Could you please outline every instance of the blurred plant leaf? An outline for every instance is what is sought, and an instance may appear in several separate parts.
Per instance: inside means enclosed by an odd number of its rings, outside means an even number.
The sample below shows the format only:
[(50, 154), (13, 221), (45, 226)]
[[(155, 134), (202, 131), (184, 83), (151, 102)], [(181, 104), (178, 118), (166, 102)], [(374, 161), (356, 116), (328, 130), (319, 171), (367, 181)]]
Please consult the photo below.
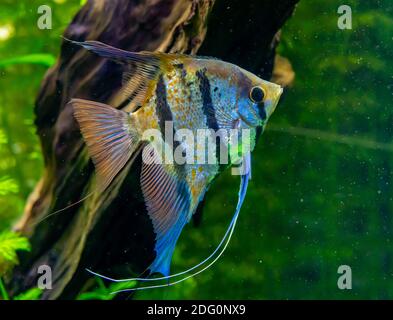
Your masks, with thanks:
[(9, 66), (7, 65), (24, 64), (34, 64), (43, 65), (49, 67), (53, 65), (55, 63), (56, 59), (53, 55), (49, 54), (29, 54), (27, 55), (19, 56), (11, 58), (5, 59), (0, 60), (0, 67)]
[(19, 189), (19, 187), (16, 181), (13, 179), (7, 176), (4, 176), (0, 178), (0, 196), (2, 196), (14, 193), (18, 193)]
[(19, 263), (16, 251), (20, 250), (25, 251), (30, 251), (30, 245), (27, 238), (23, 237), (16, 233), (11, 231), (6, 230), (0, 233), (0, 276), (1, 276), (15, 265)]
[(137, 282), (135, 281), (124, 282), (114, 283), (106, 287), (102, 280), (99, 278), (95, 278), (98, 283), (98, 285), (99, 285), (97, 289), (90, 292), (85, 292), (80, 294), (77, 298), (77, 300), (111, 300), (115, 298), (117, 295), (112, 293), (120, 290), (129, 289), (136, 287)]
[(9, 296), (6, 290), (2, 280), (0, 276), (0, 298), (2, 298), (4, 300), (9, 300)]
[(13, 300), (37, 300), (41, 297), (42, 291), (41, 289), (37, 288), (32, 288), (14, 297)]
[(2, 144), (6, 144), (7, 142), (8, 141), (6, 136), (3, 130), (1, 128), (0, 131), (0, 145)]
[[(10, 168), (14, 167), (16, 164), (15, 158), (9, 156), (9, 154), (1, 154), (0, 161), (0, 170), (7, 170)], [(3, 178), (0, 178), (0, 182), (1, 180)]]

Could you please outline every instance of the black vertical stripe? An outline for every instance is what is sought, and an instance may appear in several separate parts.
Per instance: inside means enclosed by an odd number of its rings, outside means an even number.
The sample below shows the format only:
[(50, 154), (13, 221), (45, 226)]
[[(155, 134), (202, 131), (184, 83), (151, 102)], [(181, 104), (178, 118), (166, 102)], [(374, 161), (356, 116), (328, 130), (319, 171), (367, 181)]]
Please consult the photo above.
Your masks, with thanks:
[(199, 81), (199, 87), (202, 98), (203, 104), (202, 108), (207, 120), (207, 124), (208, 128), (215, 130), (215, 131), (219, 129), (217, 121), (214, 107), (212, 102), (211, 89), (209, 80), (206, 75), (204, 70), (199, 70), (195, 73)]
[[(258, 104), (258, 113), (262, 121), (265, 121), (267, 117), (266, 111), (265, 109), (265, 105), (263, 101), (262, 103)], [(261, 135), (263, 131), (263, 126), (261, 125), (256, 127), (256, 143), (258, 142)]]
[(165, 132), (165, 121), (173, 121), (173, 118), (172, 113), (167, 101), (166, 87), (164, 81), (163, 77), (164, 76), (160, 75), (156, 86), (156, 109), (158, 117), (161, 132), (164, 134)]
[[(208, 128), (213, 129), (216, 133), (219, 129), (214, 106), (212, 100), (211, 91), (211, 87), (210, 82), (205, 73), (205, 70), (197, 70), (196, 75), (199, 81), (199, 87), (202, 98), (203, 104), (202, 108), (205, 116), (206, 116), (207, 126)], [(220, 170), (227, 166), (226, 164), (220, 164), (220, 148), (224, 148), (225, 152), (227, 152), (227, 147), (219, 137), (216, 137), (216, 147), (215, 154), (217, 162), (220, 166), (219, 165)]]
[[(165, 136), (165, 121), (172, 121), (173, 127), (173, 132), (172, 137), (176, 136), (175, 135), (175, 124), (173, 120), (173, 115), (167, 100), (166, 86), (162, 75), (160, 75), (156, 86), (156, 110), (158, 118), (161, 133), (168, 144), (172, 151), (172, 156), (176, 148), (180, 145), (180, 141), (173, 141), (166, 137)], [(185, 173), (184, 170), (184, 166), (175, 163), (175, 169), (178, 178), (183, 178)]]
[(262, 103), (258, 104), (258, 112), (260, 117), (263, 121), (266, 120), (267, 116), (265, 108), (265, 106), (264, 102), (260, 102)]
[(163, 136), (167, 141), (173, 152), (174, 151), (174, 147), (168, 137), (165, 137), (166, 130), (165, 129), (165, 121), (171, 121), (173, 125), (173, 131), (174, 129), (173, 117), (172, 112), (168, 104), (167, 97), (166, 88), (164, 80), (162, 75), (160, 75), (156, 87), (156, 110), (159, 122), (160, 130)]

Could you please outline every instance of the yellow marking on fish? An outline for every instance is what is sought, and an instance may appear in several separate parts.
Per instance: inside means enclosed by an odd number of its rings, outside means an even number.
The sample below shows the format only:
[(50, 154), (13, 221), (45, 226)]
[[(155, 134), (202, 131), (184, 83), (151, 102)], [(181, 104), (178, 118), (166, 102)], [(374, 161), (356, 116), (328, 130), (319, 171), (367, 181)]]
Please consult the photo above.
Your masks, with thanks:
[(199, 189), (197, 185), (193, 185), (192, 183), (191, 187), (191, 191), (192, 197), (194, 200), (199, 194)]

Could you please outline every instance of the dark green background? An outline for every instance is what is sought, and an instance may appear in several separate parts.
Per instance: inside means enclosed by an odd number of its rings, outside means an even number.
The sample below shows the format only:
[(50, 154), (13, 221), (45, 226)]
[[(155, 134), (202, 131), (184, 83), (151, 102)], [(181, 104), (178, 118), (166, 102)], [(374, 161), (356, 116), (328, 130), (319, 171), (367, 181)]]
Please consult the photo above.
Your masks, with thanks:
[[(392, 1), (301, 1), (294, 15), (284, 27), (279, 52), (290, 60), (296, 73), (295, 83), (284, 96), (253, 156), (253, 176), (233, 239), (221, 260), (210, 270), (173, 288), (140, 293), (139, 298), (308, 299), (312, 298), (367, 299), (393, 298), (392, 223), (393, 99), (393, 6)], [(53, 8), (53, 30), (39, 30), (36, 25), (38, 7), (43, 1), (26, 1), (0, 0), (0, 230), (7, 228), (20, 216), (26, 199), (42, 172), (43, 164), (33, 122), (34, 99), (45, 71), (52, 62), (51, 56), (30, 56), (34, 54), (57, 55), (63, 30), (81, 5), (81, 1), (45, 1)], [(239, 181), (227, 171), (215, 184), (208, 195), (201, 227), (187, 226), (180, 239), (173, 260), (173, 272), (180, 271), (197, 263), (206, 256), (220, 240), (234, 211)], [(342, 4), (349, 4), (353, 11), (353, 30), (340, 30), (337, 26), (337, 8)], [(342, 291), (337, 288), (338, 266), (348, 264), (353, 271), (353, 290)], [(20, 56), (28, 61), (17, 64), (4, 60)], [(9, 38), (3, 37), (9, 29)]]

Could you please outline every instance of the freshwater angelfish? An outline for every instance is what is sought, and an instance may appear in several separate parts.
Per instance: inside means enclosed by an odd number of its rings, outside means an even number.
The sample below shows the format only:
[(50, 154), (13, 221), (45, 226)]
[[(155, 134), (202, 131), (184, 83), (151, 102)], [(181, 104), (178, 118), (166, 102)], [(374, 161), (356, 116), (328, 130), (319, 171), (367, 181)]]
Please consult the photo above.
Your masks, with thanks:
[[(144, 155), (155, 161), (142, 161), (140, 182), (147, 212), (152, 222), (155, 234), (155, 257), (148, 269), (150, 274), (159, 273), (164, 277), (149, 280), (169, 279), (195, 269), (211, 259), (226, 240), (225, 248), (233, 231), (246, 192), (251, 166), (250, 152), (254, 149), (257, 136), (263, 131), (279, 100), (282, 90), (279, 85), (266, 81), (235, 65), (213, 58), (154, 52), (128, 52), (96, 41), (72, 42), (88, 50), (118, 63), (124, 67), (123, 85), (121, 89), (126, 99), (119, 105), (132, 112), (127, 112), (99, 102), (76, 99), (70, 101), (74, 109), (74, 115), (79, 125), (89, 153), (95, 166), (99, 191), (107, 188), (124, 166), (135, 158), (135, 154), (140, 152), (142, 144)], [(241, 183), (237, 208), (225, 235), (217, 249), (206, 259), (197, 265), (181, 273), (170, 275), (170, 264), (177, 241), (185, 225), (189, 222), (212, 182), (224, 168), (239, 163), (239, 157), (246, 169), (241, 175)], [(166, 161), (162, 156), (162, 140), (148, 138), (145, 133), (150, 130), (157, 130), (165, 139), (168, 134), (167, 124), (172, 124), (171, 131), (174, 136), (180, 129), (187, 129), (196, 136), (199, 129), (210, 129), (211, 135), (220, 130), (237, 130), (241, 133), (248, 128), (248, 149), (236, 148), (234, 153), (230, 147), (224, 149), (228, 156), (228, 163), (223, 165), (218, 159), (213, 163), (204, 163), (196, 161), (181, 163)], [(203, 146), (198, 143), (190, 147), (182, 142), (183, 150), (194, 147), (194, 160), (201, 152), (205, 153)], [(177, 148), (181, 142), (164, 140), (164, 147)], [(217, 147), (224, 143), (215, 136), (213, 140)], [(230, 134), (224, 142), (231, 146), (232, 139)], [(131, 279), (116, 280), (91, 272), (95, 274), (114, 281), (133, 280)]]

